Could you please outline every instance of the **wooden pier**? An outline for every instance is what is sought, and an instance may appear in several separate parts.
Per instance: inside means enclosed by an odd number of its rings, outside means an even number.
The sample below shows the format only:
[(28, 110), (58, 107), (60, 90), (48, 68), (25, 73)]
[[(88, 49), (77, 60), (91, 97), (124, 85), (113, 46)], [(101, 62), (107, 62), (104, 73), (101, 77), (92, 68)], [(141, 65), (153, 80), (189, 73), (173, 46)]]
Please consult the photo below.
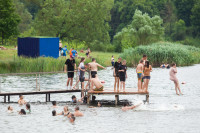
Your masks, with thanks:
[(45, 100), (46, 102), (50, 102), (51, 101), (50, 98), (50, 94), (57, 93), (70, 93), (77, 92), (81, 92), (81, 90), (47, 90), (43, 91), (39, 91), (25, 92), (10, 92), (0, 93), (0, 96), (4, 96), (4, 103), (5, 103), (8, 101), (6, 100), (7, 98), (9, 103), (10, 101), (10, 97), (16, 95), (31, 95), (44, 94), (46, 95)]
[[(40, 85), (40, 75), (43, 74), (48, 74), (65, 73), (63, 72), (38, 72), (34, 73), (18, 73), (4, 74), (0, 74), (0, 96), (4, 96), (4, 103), (8, 102), (6, 101), (10, 102), (10, 100), (11, 96), (18, 95), (33, 95), (44, 94), (46, 95), (45, 100), (46, 102), (50, 102), (50, 95), (54, 93), (66, 93), (81, 92), (81, 90), (77, 89), (79, 90), (42, 90), (41, 92)], [(36, 75), (35, 79), (34, 79), (36, 82), (35, 90), (37, 91), (25, 92), (1, 92), (1, 76), (12, 76), (14, 75)], [(104, 88), (104, 91), (85, 91), (85, 93), (87, 96), (87, 103), (90, 104), (91, 96), (94, 95), (111, 95), (115, 96), (115, 104), (117, 105), (119, 101), (119, 95), (145, 95), (146, 99), (146, 102), (149, 102), (149, 93), (140, 92), (139, 93), (137, 89), (133, 88), (126, 88), (125, 91), (114, 91), (114, 89), (112, 88)], [(78, 75), (76, 72), (76, 82), (78, 79)], [(90, 80), (90, 72), (88, 72), (88, 77)], [(79, 88), (79, 85), (76, 87)], [(90, 86), (89, 84), (89, 88), (90, 90)]]
[(114, 89), (112, 88), (105, 88), (104, 91), (88, 91), (87, 97), (88, 97), (87, 101), (88, 99), (87, 103), (90, 104), (91, 96), (94, 95), (111, 95), (115, 96), (115, 105), (117, 105), (119, 101), (119, 95), (145, 95), (146, 101), (147, 102), (149, 103), (149, 93), (142, 92), (138, 92), (137, 89), (133, 88), (126, 88), (125, 91), (114, 91)]

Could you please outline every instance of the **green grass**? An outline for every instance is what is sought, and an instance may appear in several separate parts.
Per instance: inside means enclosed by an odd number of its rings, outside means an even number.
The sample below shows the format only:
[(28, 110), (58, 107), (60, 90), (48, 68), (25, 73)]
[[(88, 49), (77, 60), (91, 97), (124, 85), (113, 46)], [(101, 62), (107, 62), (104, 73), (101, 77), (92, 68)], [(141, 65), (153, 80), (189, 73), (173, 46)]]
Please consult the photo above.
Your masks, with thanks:
[[(19, 57), (17, 55), (17, 50), (11, 50), (12, 47), (8, 47), (11, 49), (7, 50), (0, 50), (0, 73), (16, 73), (35, 72), (46, 72), (59, 71), (63, 71), (64, 65), (66, 58), (64, 57), (60, 57), (57, 59), (52, 58), (48, 57), (31, 58)], [(102, 65), (106, 67), (111, 65), (111, 57), (113, 54), (116, 60), (119, 56), (119, 53), (112, 53), (96, 52), (92, 52), (91, 54), (92, 58), (96, 58), (97, 62)], [(86, 59), (86, 63), (91, 62), (91, 58), (86, 58), (86, 57), (85, 53), (79, 53), (79, 57), (85, 57)], [(80, 59), (80, 58), (78, 59), (76, 59), (76, 63), (78, 66)], [(66, 57), (69, 58), (69, 55)]]
[(165, 63), (173, 63), (173, 62), (180, 66), (184, 66), (200, 63), (200, 48), (199, 48), (192, 46), (184, 45), (176, 43), (164, 42), (157, 42), (159, 43), (154, 43), (150, 45), (144, 46), (138, 46), (138, 47), (125, 50), (123, 54), (121, 56), (127, 60), (128, 67), (129, 66), (135, 66), (141, 58), (143, 54), (146, 54), (148, 57), (148, 59), (153, 66), (160, 66), (160, 64)]

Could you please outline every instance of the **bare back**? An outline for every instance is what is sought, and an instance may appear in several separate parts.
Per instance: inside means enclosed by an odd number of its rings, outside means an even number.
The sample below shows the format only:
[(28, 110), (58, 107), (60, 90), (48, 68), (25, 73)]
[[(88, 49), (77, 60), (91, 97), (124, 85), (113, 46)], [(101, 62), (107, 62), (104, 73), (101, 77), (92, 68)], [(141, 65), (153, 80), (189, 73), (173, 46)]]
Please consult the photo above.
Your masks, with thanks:
[(90, 70), (93, 71), (98, 71), (98, 67), (102, 66), (100, 65), (99, 64), (95, 62), (91, 62), (90, 64), (89, 62)]
[(141, 63), (139, 64), (138, 65), (136, 69), (136, 72), (139, 73), (143, 73), (143, 66), (145, 66)]

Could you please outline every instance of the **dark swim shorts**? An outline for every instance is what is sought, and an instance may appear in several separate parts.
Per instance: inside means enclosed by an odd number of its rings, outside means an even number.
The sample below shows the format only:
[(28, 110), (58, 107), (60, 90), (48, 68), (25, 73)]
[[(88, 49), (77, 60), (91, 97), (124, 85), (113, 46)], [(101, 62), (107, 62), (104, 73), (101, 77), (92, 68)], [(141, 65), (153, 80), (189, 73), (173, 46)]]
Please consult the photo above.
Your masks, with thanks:
[(125, 81), (126, 77), (125, 79), (125, 76), (119, 76), (120, 81)]
[(102, 87), (98, 89), (99, 88), (95, 88), (94, 91), (103, 91), (103, 87), (104, 89), (103, 85)]
[(94, 78), (96, 77), (97, 71), (91, 71), (91, 77)]
[(68, 72), (68, 78), (73, 78), (74, 76), (74, 72)]
[(144, 76), (143, 79), (150, 79), (150, 76)]
[(84, 82), (85, 81), (85, 77), (81, 77), (79, 78), (80, 82)]

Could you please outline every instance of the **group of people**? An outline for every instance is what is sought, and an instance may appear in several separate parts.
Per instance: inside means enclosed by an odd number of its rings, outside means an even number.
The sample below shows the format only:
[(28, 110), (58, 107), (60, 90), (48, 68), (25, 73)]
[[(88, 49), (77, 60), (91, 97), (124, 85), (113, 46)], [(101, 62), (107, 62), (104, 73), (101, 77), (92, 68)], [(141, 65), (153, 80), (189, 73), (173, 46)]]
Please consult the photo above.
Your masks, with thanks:
[(68, 52), (69, 56), (76, 57), (78, 54), (78, 52), (73, 48), (70, 49), (70, 51), (68, 51), (67, 46), (63, 47), (62, 48), (62, 43), (60, 40), (59, 45), (59, 56), (65, 56), (66, 57)]
[[(31, 108), (30, 104), (25, 101), (23, 95), (19, 95), (18, 105), (19, 103), (20, 107), (23, 107), (25, 105), (25, 109), (23, 108), (21, 110), (17, 111), (20, 115), (24, 115), (32, 113), (31, 112)], [(13, 107), (12, 106), (8, 106), (8, 111), (9, 113), (13, 113), (14, 111)]]

